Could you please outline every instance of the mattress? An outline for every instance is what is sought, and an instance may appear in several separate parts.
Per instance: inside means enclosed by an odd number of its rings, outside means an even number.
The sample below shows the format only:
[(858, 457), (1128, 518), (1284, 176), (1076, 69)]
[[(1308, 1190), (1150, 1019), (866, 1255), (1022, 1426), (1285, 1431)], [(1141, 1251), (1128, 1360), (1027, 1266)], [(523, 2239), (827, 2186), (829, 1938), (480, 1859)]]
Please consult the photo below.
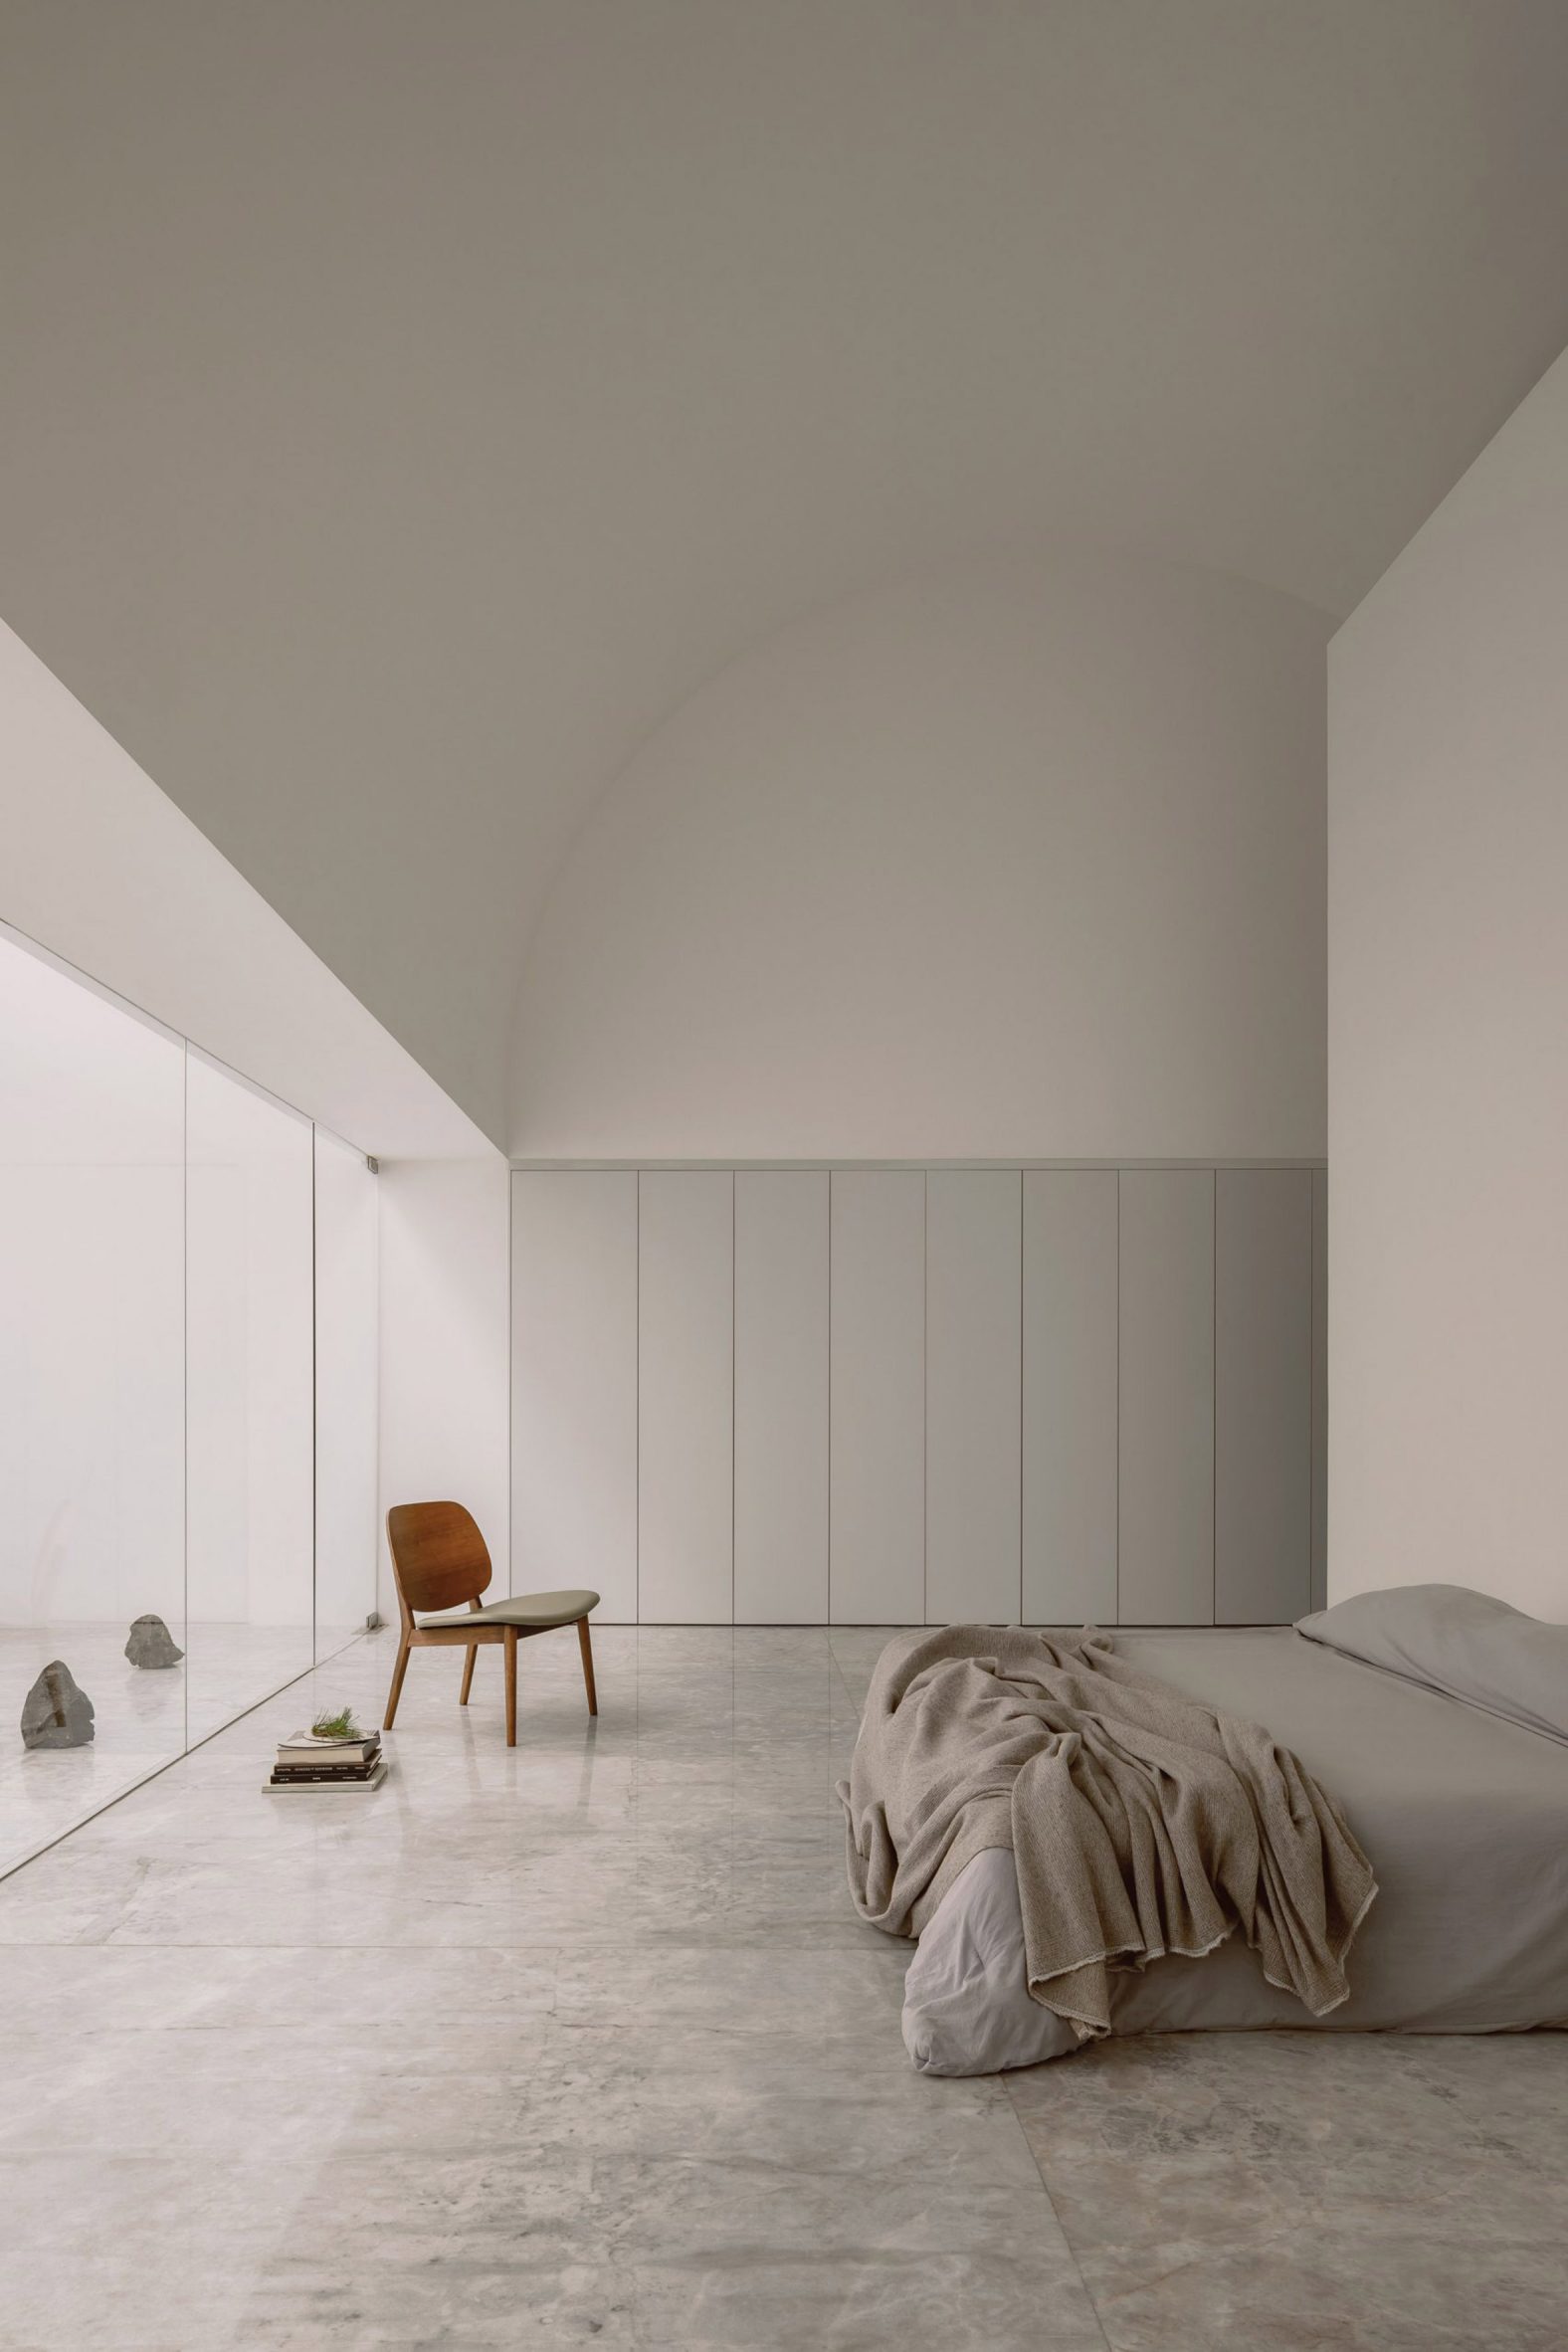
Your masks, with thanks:
[[(1117, 1633), (1116, 1649), (1134, 1665), (1217, 1709), (1263, 1723), (1333, 1793), (1372, 1863), (1381, 1889), (1350, 1956), (1351, 1998), (1318, 2020), (1265, 1980), (1254, 1954), (1238, 1936), (1200, 1959), (1167, 1958), (1115, 1980), (1110, 2021), (1114, 2033), (1265, 2029), (1479, 2033), (1568, 2026), (1568, 1744), (1308, 1642), (1289, 1629)], [(1071, 2028), (1028, 1997), (1016, 1875), (1010, 1851), (979, 1854), (954, 1881), (924, 1930), (904, 1984), (903, 2038), (917, 2068), (939, 2074), (970, 2074), (1035, 2063), (1077, 2048)]]

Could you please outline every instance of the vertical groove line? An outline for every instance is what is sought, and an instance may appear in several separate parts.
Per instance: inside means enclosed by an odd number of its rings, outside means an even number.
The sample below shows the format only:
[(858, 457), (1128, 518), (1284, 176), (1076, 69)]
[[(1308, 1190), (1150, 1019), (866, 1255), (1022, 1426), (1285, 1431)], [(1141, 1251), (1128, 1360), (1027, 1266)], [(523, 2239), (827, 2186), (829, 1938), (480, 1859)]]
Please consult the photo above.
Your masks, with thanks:
[(1316, 1415), (1316, 1278), (1317, 1254), (1315, 1205), (1315, 1180), (1309, 1174), (1307, 1186), (1308, 1206), (1307, 1429), (1308, 1500), (1307, 1526), (1308, 1538), (1307, 1583), (1308, 1611), (1315, 1610), (1316, 1506), (1315, 1421)]
[(929, 1624), (928, 1565), (929, 1541), (929, 1170), (921, 1170), (922, 1191), (922, 1600), (921, 1623)]
[[(378, 1164), (373, 1174), (375, 1208), (374, 1223), (374, 1360), (376, 1369), (375, 1420), (373, 1459), (373, 1488), (370, 1539), (371, 1580), (369, 1615), (380, 1618), (379, 1601), (381, 1566), (382, 1435), (382, 1211)], [(510, 1446), (508, 1437), (508, 1473), (510, 1470)]]
[(506, 1459), (507, 1466), (506, 1502), (508, 1598), (515, 1597), (514, 1541), (515, 1438), (514, 1356), (515, 1352), (514, 1230), (515, 1177), (508, 1167), (506, 1193)]
[(1024, 1204), (1024, 1171), (1019, 1169), (1019, 1244), (1018, 1334), (1019, 1396), (1018, 1429), (1019, 1443), (1018, 1506), (1019, 1516), (1019, 1590), (1018, 1623), (1024, 1622), (1023, 1558), (1025, 1404), (1024, 1395), (1025, 1362), (1023, 1282), (1025, 1227)]
[(827, 1176), (827, 1269), (828, 1290), (827, 1345), (827, 1584), (826, 1601), (828, 1625), (834, 1624), (833, 1583), (834, 1517), (833, 1506), (833, 1342), (834, 1320), (833, 1246), (833, 1206), (834, 1172), (830, 1167)]
[(1115, 1398), (1114, 1514), (1114, 1607), (1117, 1626), (1121, 1621), (1120, 1580), (1122, 1430), (1122, 1171), (1118, 1166), (1115, 1172)]
[(317, 1143), (315, 1121), (310, 1121), (310, 1209), (311, 1404), (311, 1667), (318, 1663), (319, 1633), (318, 1579), (319, 1569), (319, 1448), (320, 1392), (318, 1351)]
[(1317, 1569), (1320, 1536), (1323, 1540), (1326, 1569), (1326, 1529), (1320, 1526), (1319, 1503), (1318, 1427), (1319, 1351), (1326, 1341), (1326, 1335), (1319, 1327), (1319, 1246), (1316, 1172), (1308, 1171), (1309, 1279), (1308, 1411), (1309, 1532), (1308, 1571), (1308, 1610), (1315, 1611), (1326, 1603), (1326, 1589), (1320, 1599)]
[(642, 1170), (634, 1171), (634, 1211), (635, 1233), (634, 1262), (635, 1426), (634, 1498), (634, 1622), (641, 1625), (641, 1333), (642, 1311), (641, 1274), (641, 1192)]
[(1219, 1169), (1211, 1170), (1211, 1612), (1210, 1625), (1217, 1623), (1218, 1459), (1219, 1377), (1218, 1352), (1218, 1207)]
[(731, 1627), (735, 1622), (736, 1584), (736, 1468), (735, 1464), (737, 1328), (736, 1270), (737, 1264), (736, 1225), (737, 1178), (735, 1170), (730, 1169), (731, 1208), (731, 1306), (730, 1329), (731, 1470)]
[[(189, 1086), (189, 1040), (181, 1040), (182, 1103), (181, 1205), (182, 1221), (182, 1602), (188, 1659), (190, 1639), (190, 1508), (189, 1371), (190, 1349), (189, 1306), (190, 1287), (189, 1177), (190, 1151)], [(183, 1751), (190, 1752), (190, 1673), (189, 1665), (182, 1678)]]

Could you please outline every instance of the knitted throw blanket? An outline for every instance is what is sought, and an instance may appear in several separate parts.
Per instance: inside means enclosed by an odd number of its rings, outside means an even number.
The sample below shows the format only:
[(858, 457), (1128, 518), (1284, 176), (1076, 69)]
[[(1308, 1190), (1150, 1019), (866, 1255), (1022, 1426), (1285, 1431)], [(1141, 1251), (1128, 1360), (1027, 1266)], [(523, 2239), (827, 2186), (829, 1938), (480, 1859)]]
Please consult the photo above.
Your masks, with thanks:
[(882, 1655), (868, 1696), (849, 1778), (837, 1791), (847, 1816), (849, 1880), (860, 1915), (892, 1935), (916, 1936), (966, 1862), (989, 1846), (1013, 1849), (1020, 1888), (1031, 1994), (1089, 2040), (1110, 2031), (1110, 1975), (1171, 1954), (1203, 1955), (1239, 1928), (1273, 1984), (1292, 1992), (1315, 2017), (1347, 1999), (1346, 1955), (1377, 1890), (1370, 1865), (1331, 1796), (1261, 1726), (1215, 1712), (1126, 1664), (1103, 1632), (1052, 1638), (1018, 1629), (960, 1626), (900, 1634)]

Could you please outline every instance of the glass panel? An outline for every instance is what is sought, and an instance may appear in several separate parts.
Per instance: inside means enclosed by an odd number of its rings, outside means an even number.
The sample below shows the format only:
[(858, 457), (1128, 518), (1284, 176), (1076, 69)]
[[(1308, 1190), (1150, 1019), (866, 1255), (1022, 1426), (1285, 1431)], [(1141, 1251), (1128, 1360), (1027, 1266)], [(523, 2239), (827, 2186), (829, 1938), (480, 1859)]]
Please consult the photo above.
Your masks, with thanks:
[[(183, 1045), (7, 938), (0, 936), (0, 1869), (11, 1865), (182, 1751), (186, 1664), (152, 1664), (184, 1649)], [(159, 1617), (168, 1637), (139, 1628), (142, 1667), (125, 1656), (133, 1619)], [(46, 1667), (64, 1666), (27, 1714), (35, 1745), (24, 1745), (24, 1703)], [(90, 1719), (71, 1685), (93, 1703)]]
[(191, 1635), (186, 1731), (193, 1743), (309, 1666), (312, 1658), (312, 1149), (310, 1124), (190, 1050), (187, 1057), (187, 1612)]
[(376, 1604), (377, 1491), (378, 1183), (361, 1155), (318, 1128), (315, 1132), (316, 1656), (324, 1659), (359, 1632)]

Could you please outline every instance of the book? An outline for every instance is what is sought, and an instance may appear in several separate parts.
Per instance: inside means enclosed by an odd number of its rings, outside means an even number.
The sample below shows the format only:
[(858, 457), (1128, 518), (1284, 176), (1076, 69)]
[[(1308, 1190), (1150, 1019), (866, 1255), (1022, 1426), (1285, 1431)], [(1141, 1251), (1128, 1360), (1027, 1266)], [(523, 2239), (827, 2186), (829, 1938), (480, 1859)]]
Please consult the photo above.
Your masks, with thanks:
[(318, 1739), (307, 1733), (296, 1734), (277, 1745), (278, 1764), (300, 1765), (370, 1763), (380, 1751), (380, 1731), (372, 1731), (349, 1738)]
[(356, 1730), (346, 1734), (317, 1734), (308, 1730), (298, 1731), (278, 1744), (282, 1747), (296, 1747), (318, 1752), (377, 1743), (380, 1738), (379, 1727), (366, 1730)]
[(339, 1792), (373, 1790), (383, 1782), (387, 1774), (385, 1759), (378, 1759), (372, 1769), (363, 1776), (321, 1772), (295, 1775), (275, 1773), (263, 1784), (264, 1790), (274, 1793), (294, 1791), (317, 1792), (335, 1790)]
[(380, 1767), (381, 1759), (373, 1758), (366, 1762), (339, 1765), (318, 1763), (299, 1765), (280, 1763), (275, 1766), (275, 1776), (281, 1779), (337, 1782), (345, 1781), (349, 1782), (367, 1779)]
[(315, 1770), (349, 1768), (367, 1768), (376, 1761), (380, 1753), (379, 1748), (357, 1749), (328, 1754), (318, 1753), (292, 1748), (280, 1748), (275, 1757), (275, 1763), (280, 1767)]

